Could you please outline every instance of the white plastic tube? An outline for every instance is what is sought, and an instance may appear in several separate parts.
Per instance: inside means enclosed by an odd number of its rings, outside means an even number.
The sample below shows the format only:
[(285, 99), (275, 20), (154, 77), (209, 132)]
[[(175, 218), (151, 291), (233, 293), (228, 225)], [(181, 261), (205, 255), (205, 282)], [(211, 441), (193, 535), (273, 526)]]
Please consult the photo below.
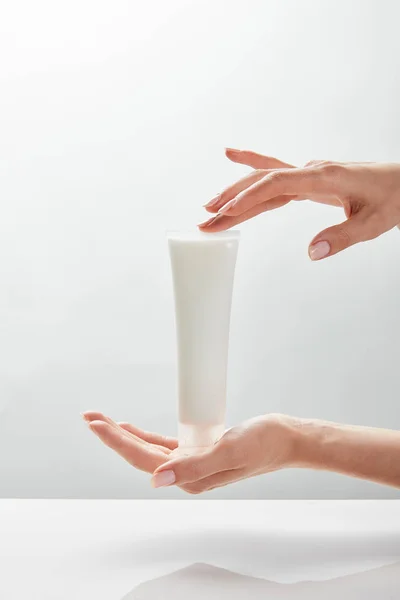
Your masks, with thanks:
[(195, 448), (204, 447), (214, 444), (225, 431), (226, 387), (228, 351), (231, 306), (234, 276), (239, 240), (239, 231), (230, 231), (215, 234), (207, 234), (199, 232), (180, 232), (168, 234), (169, 249), (172, 269), (174, 289), (178, 355), (178, 392), (179, 408), (178, 435), (180, 447)]

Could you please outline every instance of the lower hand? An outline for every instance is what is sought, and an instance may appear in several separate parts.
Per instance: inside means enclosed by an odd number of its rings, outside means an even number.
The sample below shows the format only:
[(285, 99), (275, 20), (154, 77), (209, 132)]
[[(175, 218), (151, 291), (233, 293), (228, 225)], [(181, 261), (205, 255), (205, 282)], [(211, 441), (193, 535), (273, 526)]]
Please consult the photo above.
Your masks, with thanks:
[(294, 456), (293, 419), (282, 415), (270, 415), (257, 417), (227, 431), (224, 435), (214, 446), (194, 455), (184, 455), (176, 439), (146, 432), (128, 423), (117, 423), (100, 413), (86, 412), (83, 416), (90, 428), (100, 439), (103, 443), (115, 451), (133, 466), (138, 469), (152, 474), (153, 487), (176, 485), (191, 494), (199, 494), (253, 476), (274, 471), (291, 466)]
[(231, 161), (250, 166), (254, 169), (251, 173), (223, 191), (205, 206), (208, 211), (217, 215), (198, 226), (203, 231), (212, 233), (228, 229), (263, 212), (282, 207), (291, 201), (308, 199), (317, 202), (344, 208), (346, 219), (343, 223), (324, 230), (314, 237), (309, 247), (309, 255), (312, 260), (318, 260), (335, 254), (356, 243), (373, 239), (390, 230), (400, 223), (400, 164), (356, 163), (342, 163), (323, 161), (312, 161), (301, 169), (273, 158), (246, 151), (227, 149), (226, 154)]

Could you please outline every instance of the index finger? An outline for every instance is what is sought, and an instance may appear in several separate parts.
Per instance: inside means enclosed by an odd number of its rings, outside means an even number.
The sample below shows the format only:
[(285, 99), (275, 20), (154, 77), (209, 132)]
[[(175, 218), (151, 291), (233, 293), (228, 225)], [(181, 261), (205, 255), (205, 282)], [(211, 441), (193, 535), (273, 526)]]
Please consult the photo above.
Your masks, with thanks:
[(254, 206), (237, 216), (231, 216), (220, 213), (205, 222), (198, 225), (201, 230), (210, 233), (215, 233), (229, 229), (262, 213), (282, 207), (289, 203), (291, 200), (296, 198), (296, 196), (279, 196), (268, 201)]
[(254, 170), (245, 176), (226, 188), (220, 193), (207, 203), (204, 206), (208, 212), (212, 212), (217, 213), (220, 208), (238, 195), (238, 194), (258, 181), (264, 178), (268, 171), (264, 170)]
[(329, 176), (326, 170), (322, 167), (308, 168), (299, 169), (285, 169), (274, 171), (268, 174), (261, 180), (255, 183), (239, 194), (227, 204), (219, 210), (220, 214), (232, 216), (238, 216), (255, 206), (278, 196), (287, 195), (294, 195), (311, 196), (315, 194), (328, 193), (336, 193), (338, 190), (337, 179)]

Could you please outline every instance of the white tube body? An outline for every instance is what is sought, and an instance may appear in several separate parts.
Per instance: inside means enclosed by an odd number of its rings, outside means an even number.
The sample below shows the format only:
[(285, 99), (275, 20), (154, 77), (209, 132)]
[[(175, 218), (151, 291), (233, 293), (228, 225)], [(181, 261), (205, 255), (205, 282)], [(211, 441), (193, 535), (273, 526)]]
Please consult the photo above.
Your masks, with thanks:
[(224, 434), (225, 424), (227, 366), (231, 307), (234, 276), (239, 240), (239, 232), (229, 231), (217, 234), (191, 233), (170, 233), (168, 237), (174, 289), (178, 355), (178, 395), (179, 411), (178, 434), (180, 447), (205, 447), (213, 444)]

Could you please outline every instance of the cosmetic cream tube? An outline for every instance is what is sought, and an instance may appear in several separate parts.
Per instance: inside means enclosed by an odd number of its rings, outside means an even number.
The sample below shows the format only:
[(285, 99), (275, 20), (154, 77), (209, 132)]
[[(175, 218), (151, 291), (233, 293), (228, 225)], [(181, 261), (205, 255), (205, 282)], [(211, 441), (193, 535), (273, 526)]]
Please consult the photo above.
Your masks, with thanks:
[(188, 448), (200, 448), (212, 445), (224, 434), (225, 426), (227, 365), (231, 307), (234, 275), (240, 234), (236, 230), (210, 234), (199, 232), (172, 232), (168, 234), (168, 240), (172, 271), (175, 302), (178, 360), (178, 402), (179, 408), (178, 431), (179, 447)]

